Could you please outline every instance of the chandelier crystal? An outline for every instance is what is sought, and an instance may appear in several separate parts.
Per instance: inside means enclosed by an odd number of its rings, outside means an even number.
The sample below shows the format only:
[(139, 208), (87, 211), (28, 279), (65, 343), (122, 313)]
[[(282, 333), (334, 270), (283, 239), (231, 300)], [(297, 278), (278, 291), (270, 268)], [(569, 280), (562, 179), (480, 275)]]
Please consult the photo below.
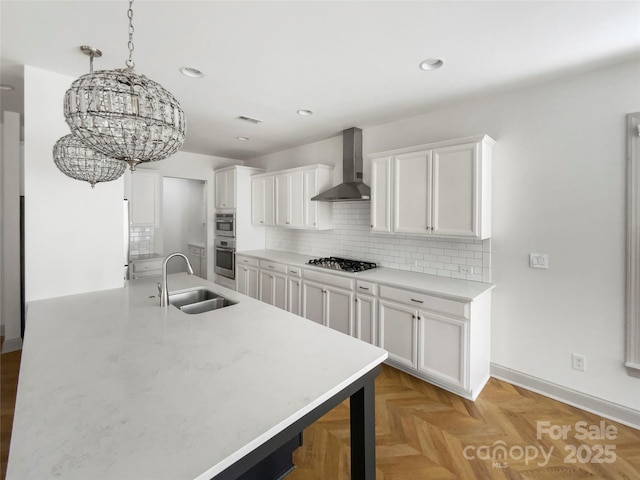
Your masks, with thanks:
[(91, 149), (118, 160), (128, 163), (133, 171), (138, 163), (162, 160), (178, 151), (184, 142), (186, 131), (186, 117), (179, 103), (173, 95), (156, 82), (134, 71), (133, 52), (133, 0), (130, 0), (128, 13), (129, 23), (129, 56), (125, 69), (101, 70), (84, 75), (74, 81), (65, 94), (64, 105), (64, 113), (65, 119), (73, 134)]
[(87, 148), (80, 140), (70, 133), (57, 141), (53, 148), (53, 154), (54, 162), (60, 171), (69, 177), (78, 180), (89, 182), (94, 189), (96, 183), (112, 181), (117, 179), (123, 175), (127, 166), (124, 162), (111, 158)]

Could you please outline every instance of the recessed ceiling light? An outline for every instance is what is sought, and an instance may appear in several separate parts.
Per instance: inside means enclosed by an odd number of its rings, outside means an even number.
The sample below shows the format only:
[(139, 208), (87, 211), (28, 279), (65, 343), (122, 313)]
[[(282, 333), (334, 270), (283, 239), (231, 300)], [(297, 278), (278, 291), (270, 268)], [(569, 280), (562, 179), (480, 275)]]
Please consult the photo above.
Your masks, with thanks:
[(249, 137), (241, 136), (236, 136), (237, 140), (242, 141), (249, 141), (250, 139)]
[(313, 114), (314, 113), (310, 110), (303, 109), (299, 109), (298, 111), (297, 109), (297, 114), (298, 114), (302, 116), (309, 116)]
[(14, 87), (10, 85), (4, 84), (0, 84), (0, 90), (5, 91), (10, 91), (14, 90)]
[(436, 70), (442, 67), (444, 63), (444, 60), (439, 58), (429, 58), (424, 60), (419, 64), (419, 68), (423, 70), (428, 71)]
[(183, 75), (193, 78), (202, 78), (204, 75), (201, 71), (195, 68), (189, 67), (182, 67), (181, 66), (180, 71)]

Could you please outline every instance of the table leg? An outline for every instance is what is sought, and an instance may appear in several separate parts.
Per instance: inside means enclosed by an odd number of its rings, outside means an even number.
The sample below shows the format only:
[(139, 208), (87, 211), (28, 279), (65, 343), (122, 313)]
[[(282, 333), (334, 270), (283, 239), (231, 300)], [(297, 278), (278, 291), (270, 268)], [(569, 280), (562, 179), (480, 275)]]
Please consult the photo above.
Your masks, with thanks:
[(375, 480), (376, 476), (375, 443), (375, 405), (374, 382), (371, 378), (362, 388), (354, 393), (350, 398), (351, 455), (351, 480)]

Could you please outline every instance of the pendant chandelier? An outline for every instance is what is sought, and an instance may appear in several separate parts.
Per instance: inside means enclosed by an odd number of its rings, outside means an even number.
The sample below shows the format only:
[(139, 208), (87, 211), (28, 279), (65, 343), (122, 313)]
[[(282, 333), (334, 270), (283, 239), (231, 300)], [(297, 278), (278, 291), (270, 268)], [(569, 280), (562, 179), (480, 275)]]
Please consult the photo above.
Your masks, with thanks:
[(94, 189), (96, 183), (112, 181), (117, 179), (123, 175), (127, 166), (124, 162), (111, 158), (87, 148), (80, 140), (70, 133), (57, 141), (53, 148), (54, 163), (62, 173), (73, 179), (89, 182)]
[(65, 94), (64, 105), (64, 115), (73, 135), (79, 139), (88, 147), (107, 156), (127, 163), (133, 171), (138, 163), (165, 159), (179, 150), (185, 140), (186, 124), (185, 115), (180, 105), (173, 95), (156, 82), (134, 71), (133, 52), (133, 0), (130, 0), (128, 12), (129, 24), (128, 58), (125, 69), (103, 70), (89, 73), (75, 80)]
[[(126, 167), (125, 163), (94, 151), (87, 147), (76, 137), (72, 135), (66, 135), (57, 141), (53, 148), (53, 154), (54, 162), (60, 171), (69, 177), (78, 180), (89, 182), (94, 189), (96, 183), (115, 180), (124, 174)], [(88, 46), (80, 46), (81, 51), (90, 57), (90, 72), (93, 72), (93, 58), (102, 56), (102, 52), (98, 49)]]

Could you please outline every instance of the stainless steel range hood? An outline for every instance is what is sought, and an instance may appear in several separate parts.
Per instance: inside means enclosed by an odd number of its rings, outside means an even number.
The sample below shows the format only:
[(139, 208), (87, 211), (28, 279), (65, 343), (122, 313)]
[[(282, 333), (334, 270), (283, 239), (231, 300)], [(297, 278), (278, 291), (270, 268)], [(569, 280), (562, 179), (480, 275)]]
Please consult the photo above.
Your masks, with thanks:
[(343, 182), (336, 186), (310, 199), (314, 201), (336, 202), (345, 201), (366, 201), (370, 200), (370, 187), (363, 183), (362, 131), (360, 128), (353, 127), (343, 131)]

